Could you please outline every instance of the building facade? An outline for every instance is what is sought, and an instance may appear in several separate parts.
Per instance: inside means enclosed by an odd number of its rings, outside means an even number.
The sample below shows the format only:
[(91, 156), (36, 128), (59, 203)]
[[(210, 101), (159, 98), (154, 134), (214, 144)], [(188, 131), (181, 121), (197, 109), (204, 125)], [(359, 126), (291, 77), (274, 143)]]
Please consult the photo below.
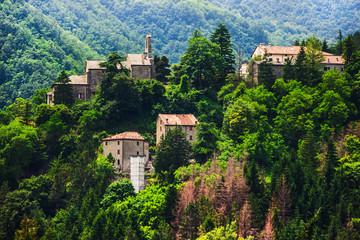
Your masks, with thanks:
[(119, 134), (102, 139), (103, 143), (103, 155), (106, 157), (111, 153), (115, 160), (114, 167), (117, 172), (125, 172), (129, 173), (131, 168), (131, 156), (143, 156), (147, 161), (149, 158), (149, 143), (145, 141), (145, 140), (139, 133), (135, 132), (124, 132)]
[[(283, 68), (286, 62), (286, 59), (290, 59), (294, 64), (301, 49), (301, 46), (284, 47), (278, 46), (270, 46), (272, 44), (266, 45), (262, 43), (256, 47), (251, 56), (253, 58), (260, 56), (263, 60), (266, 54), (266, 60), (272, 65), (274, 70), (274, 74), (276, 78), (282, 78)], [(341, 56), (337, 56), (326, 52), (322, 52), (324, 56), (325, 60), (321, 64), (322, 70), (325, 71), (332, 69), (336, 69), (341, 72), (344, 64), (343, 60)], [(251, 64), (252, 76), (252, 81), (259, 84), (258, 79), (258, 65), (263, 61), (256, 61)], [(306, 48), (303, 49), (306, 50)]]
[(162, 136), (166, 134), (169, 129), (173, 129), (177, 126), (181, 126), (182, 130), (182, 131), (186, 133), (186, 139), (192, 143), (196, 140), (196, 126), (199, 122), (198, 121), (193, 114), (159, 114), (157, 118), (156, 125), (156, 144), (158, 145), (160, 141)]
[[(74, 75), (69, 77), (70, 80), (69, 84), (71, 84), (73, 88), (73, 97), (78, 99), (85, 100), (93, 98), (96, 92), (98, 86), (102, 80), (105, 76), (105, 72), (106, 68), (100, 66), (100, 62), (101, 63), (105, 61), (100, 61), (86, 60), (85, 75)], [(156, 79), (155, 67), (154, 60), (151, 53), (151, 35), (147, 34), (145, 37), (145, 52), (141, 54), (126, 54), (126, 60), (122, 64), (131, 71), (130, 76), (136, 79)], [(47, 93), (47, 104), (54, 105), (54, 92), (55, 90), (53, 85), (50, 92)]]

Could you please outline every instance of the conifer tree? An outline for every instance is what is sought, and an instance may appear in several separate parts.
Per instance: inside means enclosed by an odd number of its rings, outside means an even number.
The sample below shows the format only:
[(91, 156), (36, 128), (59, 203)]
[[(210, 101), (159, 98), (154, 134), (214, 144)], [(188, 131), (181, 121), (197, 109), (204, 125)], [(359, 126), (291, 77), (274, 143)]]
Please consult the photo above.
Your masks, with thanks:
[(181, 127), (176, 126), (174, 129), (169, 129), (164, 138), (163, 135), (159, 145), (155, 157), (155, 171), (156, 173), (162, 181), (169, 182), (171, 183), (173, 180), (173, 175), (176, 169), (182, 166), (187, 165), (190, 153), (190, 143), (186, 139), (186, 134), (182, 131)]
[(343, 38), (341, 30), (339, 30), (339, 34), (337, 38), (338, 41), (336, 45), (336, 55), (342, 55), (343, 51)]
[(306, 80), (306, 68), (305, 61), (306, 55), (304, 47), (301, 47), (295, 63), (295, 69), (296, 79), (301, 82), (304, 83)]
[(295, 73), (295, 67), (292, 63), (292, 62), (288, 57), (285, 61), (285, 64), (283, 70), (283, 77), (284, 81), (289, 81), (290, 79), (294, 79), (296, 78)]
[(171, 72), (170, 67), (169, 60), (166, 56), (162, 56), (161, 58), (156, 55), (155, 54), (154, 60), (156, 76), (156, 80), (157, 80), (164, 83), (168, 81), (167, 77), (165, 76), (169, 76)]
[(231, 42), (231, 35), (228, 29), (225, 24), (222, 23), (221, 22), (212, 34), (210, 38), (212, 42), (218, 44), (220, 47), (220, 52), (225, 61), (223, 72), (224, 76), (226, 77), (227, 75), (235, 72), (235, 56), (234, 52), (233, 45)]
[(54, 95), (54, 103), (57, 104), (63, 104), (68, 106), (74, 104), (73, 88), (71, 84), (69, 84), (71, 80), (69, 78), (64, 70), (59, 74), (59, 75), (56, 81), (55, 82), (56, 85), (53, 87), (55, 88)]

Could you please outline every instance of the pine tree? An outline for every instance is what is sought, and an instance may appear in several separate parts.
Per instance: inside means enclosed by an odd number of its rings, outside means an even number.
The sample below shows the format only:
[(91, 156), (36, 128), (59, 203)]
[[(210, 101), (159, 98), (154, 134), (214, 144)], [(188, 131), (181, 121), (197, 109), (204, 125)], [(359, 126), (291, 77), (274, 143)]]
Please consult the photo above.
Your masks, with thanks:
[(292, 62), (288, 57), (285, 61), (285, 64), (283, 70), (283, 77), (284, 81), (288, 81), (292, 79), (295, 79), (296, 78), (295, 73), (295, 67), (292, 63)]
[(301, 47), (295, 63), (295, 70), (296, 80), (297, 80), (304, 83), (306, 80), (307, 73), (306, 72), (306, 68), (305, 61), (306, 55), (304, 47)]
[(337, 38), (338, 41), (336, 45), (336, 55), (342, 55), (343, 51), (343, 38), (341, 30), (339, 30), (339, 34)]
[(223, 72), (223, 74), (226, 78), (227, 75), (235, 72), (235, 56), (234, 52), (233, 45), (231, 42), (231, 35), (228, 29), (225, 24), (221, 23), (220, 23), (211, 36), (211, 41), (219, 45), (221, 50), (220, 52), (223, 57), (225, 61)]
[(328, 52), (329, 51), (329, 47), (325, 38), (322, 43), (322, 51), (324, 52)]

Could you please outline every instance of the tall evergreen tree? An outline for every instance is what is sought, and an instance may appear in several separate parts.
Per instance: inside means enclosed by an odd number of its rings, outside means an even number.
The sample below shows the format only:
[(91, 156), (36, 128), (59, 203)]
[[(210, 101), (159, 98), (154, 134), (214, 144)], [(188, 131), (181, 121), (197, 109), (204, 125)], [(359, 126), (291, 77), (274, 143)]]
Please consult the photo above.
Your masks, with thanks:
[(322, 43), (322, 51), (325, 52), (329, 52), (329, 47), (325, 38)]
[(69, 84), (71, 80), (69, 78), (64, 70), (59, 74), (59, 75), (56, 81), (55, 80), (55, 84), (54, 89), (55, 87), (54, 96), (54, 103), (57, 104), (63, 104), (68, 106), (74, 104), (73, 88), (71, 84)]
[(339, 30), (339, 34), (337, 38), (338, 41), (336, 45), (336, 54), (338, 55), (342, 55), (343, 51), (343, 36), (341, 30)]
[(288, 57), (285, 61), (285, 64), (283, 70), (283, 78), (286, 82), (287, 81), (291, 79), (295, 79), (296, 77), (295, 71), (295, 67), (292, 63), (292, 62)]
[(206, 38), (202, 36), (201, 31), (195, 30), (193, 37), (189, 41), (189, 46), (186, 51), (185, 55), (181, 59), (181, 64), (185, 74), (187, 74), (193, 82), (196, 89), (216, 88), (221, 87), (221, 83), (219, 81), (224, 64), (224, 59), (221, 54), (221, 50), (218, 44), (213, 43)]
[(324, 55), (321, 50), (322, 46), (320, 40), (318, 39), (313, 35), (307, 41), (305, 62), (306, 62), (309, 74), (308, 78), (306, 82), (308, 85), (312, 86), (316, 86), (321, 80), (322, 73), (321, 68), (321, 62), (325, 61)]
[(262, 84), (270, 91), (276, 79), (273, 72), (274, 71), (273, 68), (272, 63), (266, 61), (262, 61), (258, 66), (258, 80), (259, 84)]
[(167, 77), (165, 76), (169, 76), (171, 72), (170, 67), (169, 60), (166, 56), (162, 56), (161, 58), (156, 55), (155, 54), (154, 60), (156, 76), (156, 80), (157, 80), (164, 83), (168, 81)]
[(306, 55), (304, 47), (301, 47), (295, 63), (295, 71), (296, 79), (299, 81), (304, 83), (306, 80), (306, 66), (305, 61)]
[(224, 76), (226, 77), (227, 75), (235, 72), (235, 56), (234, 52), (233, 45), (231, 42), (231, 35), (228, 29), (225, 24), (222, 23), (221, 22), (212, 34), (210, 40), (214, 43), (218, 44), (220, 47), (220, 52), (225, 61), (223, 72)]

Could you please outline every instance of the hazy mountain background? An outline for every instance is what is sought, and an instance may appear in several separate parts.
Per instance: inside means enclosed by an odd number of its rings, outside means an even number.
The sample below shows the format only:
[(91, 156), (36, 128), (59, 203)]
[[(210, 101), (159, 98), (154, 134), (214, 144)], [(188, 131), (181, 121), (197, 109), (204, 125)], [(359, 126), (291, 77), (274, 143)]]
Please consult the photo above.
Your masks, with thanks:
[(187, 41), (195, 29), (200, 29), (207, 38), (220, 22), (225, 23), (231, 32), (235, 46), (240, 45), (245, 59), (249, 57), (254, 48), (261, 42), (284, 45), (291, 45), (295, 39), (301, 39), (314, 34), (321, 39), (325, 38), (333, 44), (340, 28), (344, 35), (359, 30), (360, 20), (360, 3), (356, 0), (294, 1), (226, 0), (157, 0), (153, 1), (143, 0), (65, 0), (61, 1), (47, 0), (0, 0), (0, 107), (7, 105), (17, 97), (29, 98), (36, 89), (48, 86), (54, 81), (58, 72), (63, 69), (79, 74), (83, 74), (84, 60), (88, 57), (94, 59), (104, 59), (110, 51), (118, 51), (123, 55), (127, 53), (141, 53), (144, 49), (144, 35), (150, 33), (153, 37), (153, 54), (166, 55), (172, 63), (177, 63), (188, 45)]

